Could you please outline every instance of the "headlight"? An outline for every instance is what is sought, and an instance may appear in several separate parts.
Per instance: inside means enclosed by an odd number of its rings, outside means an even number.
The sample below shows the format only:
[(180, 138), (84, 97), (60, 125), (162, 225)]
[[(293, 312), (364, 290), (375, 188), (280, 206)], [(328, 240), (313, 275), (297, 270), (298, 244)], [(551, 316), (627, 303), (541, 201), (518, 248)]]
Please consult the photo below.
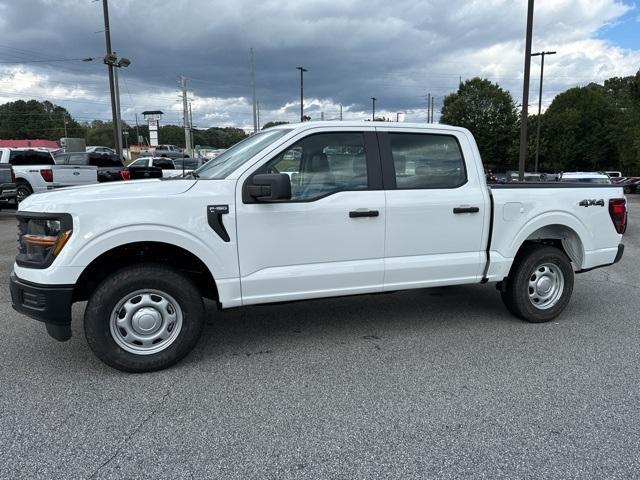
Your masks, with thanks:
[(17, 214), (18, 224), (18, 230), (19, 252), (16, 258), (17, 265), (33, 268), (45, 268), (49, 266), (60, 252), (72, 234), (72, 220), (69, 214), (42, 214), (21, 212)]

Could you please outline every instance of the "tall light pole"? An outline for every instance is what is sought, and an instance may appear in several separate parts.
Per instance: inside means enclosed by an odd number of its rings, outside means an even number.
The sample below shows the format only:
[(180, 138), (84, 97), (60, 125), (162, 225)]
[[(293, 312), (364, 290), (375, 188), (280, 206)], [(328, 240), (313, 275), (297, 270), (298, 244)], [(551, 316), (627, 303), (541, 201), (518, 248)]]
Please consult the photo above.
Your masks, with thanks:
[(375, 121), (375, 103), (377, 99), (376, 97), (371, 97), (372, 103), (372, 121)]
[[(112, 55), (112, 51), (110, 35), (109, 17), (108, 8), (108, 0), (103, 0), (103, 10), (105, 33), (106, 52), (105, 63), (108, 67), (109, 83), (111, 102), (112, 116), (114, 140), (114, 143), (117, 150), (120, 143), (119, 140), (119, 135), (117, 125), (118, 121), (114, 85), (114, 78), (113, 65), (107, 62), (106, 58)], [(117, 152), (120, 157), (121, 155), (122, 151), (117, 151)]]
[(253, 122), (253, 131), (255, 134), (258, 130), (257, 112), (255, 78), (255, 69), (254, 56), (254, 52), (253, 48), (250, 48), (251, 73), (252, 97)]
[(524, 71), (523, 92), (521, 116), (520, 148), (519, 149), (519, 181), (523, 181), (526, 161), (528, 144), (527, 139), (528, 115), (529, 92), (530, 72), (531, 48), (533, 24), (534, 0), (528, 0), (526, 36)]
[(543, 81), (544, 63), (545, 55), (552, 55), (558, 53), (555, 51), (540, 52), (532, 53), (531, 56), (541, 56), (540, 84), (539, 89), (539, 99), (538, 112), (537, 123), (536, 144), (535, 163), (534, 170), (537, 174), (538, 171), (539, 153), (539, 146), (541, 126), (541, 109), (542, 97)]
[(104, 57), (104, 63), (108, 65), (111, 71), (113, 79), (112, 87), (113, 89), (113, 97), (115, 101), (115, 122), (114, 126), (117, 138), (115, 144), (115, 149), (119, 157), (122, 157), (122, 135), (121, 124), (120, 101), (119, 91), (118, 72), (113, 68), (119, 68), (128, 67), (131, 63), (129, 59), (125, 58), (118, 58), (115, 52), (114, 52)]
[(295, 68), (299, 70), (300, 70), (300, 122), (304, 122), (304, 102), (303, 104), (304, 98), (304, 72), (305, 72), (309, 71), (302, 66), (299, 66)]

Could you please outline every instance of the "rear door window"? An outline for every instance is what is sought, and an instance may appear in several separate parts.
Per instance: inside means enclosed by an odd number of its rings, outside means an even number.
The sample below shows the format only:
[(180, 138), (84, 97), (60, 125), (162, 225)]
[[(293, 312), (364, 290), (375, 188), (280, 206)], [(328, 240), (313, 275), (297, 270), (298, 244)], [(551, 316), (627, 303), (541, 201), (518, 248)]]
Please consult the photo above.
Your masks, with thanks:
[(437, 189), (456, 188), (467, 182), (466, 174), (463, 156), (456, 138), (450, 135), (414, 133), (390, 133), (389, 136), (395, 171), (396, 189)]
[(33, 150), (15, 150), (10, 152), (9, 163), (15, 166), (42, 165), (54, 165), (55, 163), (53, 157), (49, 152)]

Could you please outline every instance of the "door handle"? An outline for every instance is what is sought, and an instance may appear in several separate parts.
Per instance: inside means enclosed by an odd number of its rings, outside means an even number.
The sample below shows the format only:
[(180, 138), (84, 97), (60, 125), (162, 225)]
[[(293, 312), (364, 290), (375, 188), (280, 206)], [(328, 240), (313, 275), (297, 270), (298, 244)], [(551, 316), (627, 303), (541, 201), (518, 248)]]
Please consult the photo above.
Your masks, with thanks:
[(470, 213), (478, 213), (479, 211), (479, 207), (455, 207), (453, 210), (454, 215), (455, 214)]
[(353, 211), (349, 211), (349, 217), (352, 218), (373, 217), (378, 217), (379, 215), (379, 211), (377, 210), (357, 210)]

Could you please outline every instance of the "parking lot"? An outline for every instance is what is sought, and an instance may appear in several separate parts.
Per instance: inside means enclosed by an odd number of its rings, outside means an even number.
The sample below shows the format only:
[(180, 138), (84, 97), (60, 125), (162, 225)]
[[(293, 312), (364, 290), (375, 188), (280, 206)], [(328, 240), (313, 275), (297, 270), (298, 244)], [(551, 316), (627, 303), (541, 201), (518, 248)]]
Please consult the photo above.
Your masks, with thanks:
[(7, 284), (15, 250), (15, 221), (12, 212), (0, 212), (0, 334), (0, 478), (543, 478), (630, 478), (640, 472), (640, 313), (640, 197), (631, 195), (625, 257), (615, 266), (578, 275), (571, 305), (557, 321), (541, 325), (523, 323), (508, 314), (493, 286), (476, 285), (248, 308), (220, 313), (210, 304), (208, 326), (196, 350), (175, 368), (152, 374), (128, 375), (104, 366), (90, 352), (82, 332), (83, 305), (74, 306), (73, 339), (61, 344), (48, 337), (43, 325), (13, 312)]

